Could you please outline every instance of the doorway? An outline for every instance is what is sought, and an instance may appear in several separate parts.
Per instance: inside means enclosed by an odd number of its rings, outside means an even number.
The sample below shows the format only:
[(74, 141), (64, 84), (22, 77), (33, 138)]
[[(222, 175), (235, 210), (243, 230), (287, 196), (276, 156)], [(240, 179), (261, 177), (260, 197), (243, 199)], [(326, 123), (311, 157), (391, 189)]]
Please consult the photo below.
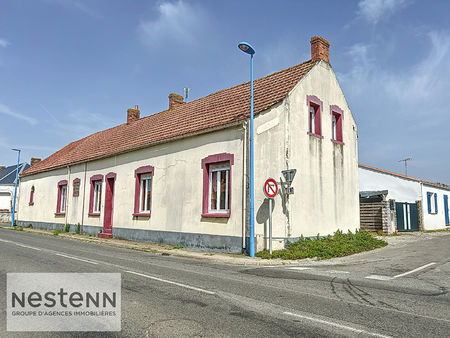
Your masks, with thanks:
[(105, 201), (104, 216), (103, 232), (98, 236), (105, 238), (111, 238), (112, 236), (113, 217), (114, 203), (114, 190), (116, 175), (115, 173), (109, 173), (106, 177)]

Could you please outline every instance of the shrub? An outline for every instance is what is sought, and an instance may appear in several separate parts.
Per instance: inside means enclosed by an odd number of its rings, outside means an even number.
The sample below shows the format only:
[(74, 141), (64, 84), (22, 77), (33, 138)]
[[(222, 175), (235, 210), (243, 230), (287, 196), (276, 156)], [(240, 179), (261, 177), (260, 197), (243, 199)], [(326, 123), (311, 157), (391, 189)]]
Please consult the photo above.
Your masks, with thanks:
[(66, 224), (65, 227), (64, 231), (67, 232), (71, 231), (70, 230), (70, 224)]
[(76, 226), (75, 232), (76, 234), (80, 234), (80, 231), (81, 227), (79, 222)]
[(316, 257), (320, 259), (328, 259), (334, 257), (340, 257), (349, 255), (360, 252), (366, 251), (385, 246), (387, 243), (374, 237), (368, 231), (360, 231), (344, 233), (338, 229), (333, 236), (329, 235), (321, 238), (319, 235), (313, 239), (301, 237), (297, 242), (289, 243), (287, 248), (282, 250), (275, 250), (272, 255), (266, 250), (257, 253), (256, 256), (268, 259), (274, 258), (287, 259), (299, 259)]

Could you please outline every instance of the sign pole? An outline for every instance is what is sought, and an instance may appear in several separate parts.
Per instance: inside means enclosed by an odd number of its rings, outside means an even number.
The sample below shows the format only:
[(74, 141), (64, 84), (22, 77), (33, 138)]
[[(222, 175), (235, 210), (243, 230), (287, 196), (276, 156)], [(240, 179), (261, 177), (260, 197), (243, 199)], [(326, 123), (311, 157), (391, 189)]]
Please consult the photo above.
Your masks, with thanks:
[(271, 256), (272, 254), (272, 198), (269, 198), (269, 249)]

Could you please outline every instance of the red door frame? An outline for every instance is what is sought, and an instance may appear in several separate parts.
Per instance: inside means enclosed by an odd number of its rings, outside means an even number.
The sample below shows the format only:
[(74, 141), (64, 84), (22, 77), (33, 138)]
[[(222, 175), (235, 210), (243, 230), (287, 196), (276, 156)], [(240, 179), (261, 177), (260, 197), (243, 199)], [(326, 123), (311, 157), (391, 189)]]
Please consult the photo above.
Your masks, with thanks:
[(116, 174), (111, 172), (106, 175), (105, 178), (106, 187), (105, 192), (105, 200), (104, 217), (103, 232), (98, 236), (105, 238), (112, 238), (112, 231), (114, 203), (114, 187), (116, 178)]

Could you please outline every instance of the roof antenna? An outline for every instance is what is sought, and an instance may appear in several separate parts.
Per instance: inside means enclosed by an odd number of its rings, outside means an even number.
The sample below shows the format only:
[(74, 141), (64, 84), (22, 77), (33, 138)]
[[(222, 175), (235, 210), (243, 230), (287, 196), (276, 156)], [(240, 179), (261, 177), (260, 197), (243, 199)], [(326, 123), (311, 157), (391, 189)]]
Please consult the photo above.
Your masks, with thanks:
[(413, 160), (411, 159), (413, 158), (406, 158), (398, 161), (399, 162), (405, 162), (405, 176), (408, 176), (408, 172), (407, 161)]
[(189, 96), (190, 88), (185, 87), (184, 90), (184, 96), (186, 102)]

